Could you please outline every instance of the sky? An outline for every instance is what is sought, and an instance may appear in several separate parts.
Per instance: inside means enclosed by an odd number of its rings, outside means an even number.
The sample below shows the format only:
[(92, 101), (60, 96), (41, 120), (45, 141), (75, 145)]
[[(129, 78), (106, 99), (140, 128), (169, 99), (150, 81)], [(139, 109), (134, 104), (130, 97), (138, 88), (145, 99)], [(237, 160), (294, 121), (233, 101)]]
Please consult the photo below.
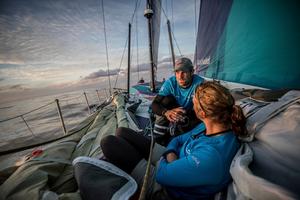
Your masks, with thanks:
[[(128, 23), (132, 22), (132, 72), (148, 70), (149, 63), (148, 36), (147, 22), (143, 14), (145, 6), (144, 0), (103, 0), (103, 8), (101, 0), (23, 0), (0, 0), (0, 91), (1, 101), (17, 100), (30, 96), (45, 95), (50, 93), (66, 91), (91, 87), (108, 87), (107, 69), (110, 68), (110, 74), (117, 74), (120, 67), (125, 71), (127, 67), (127, 48), (124, 52), (128, 34)], [(158, 57), (159, 62), (158, 69), (170, 67), (170, 57), (169, 42), (166, 23), (167, 16), (171, 23), (171, 27), (176, 40), (174, 43), (176, 56), (182, 55), (192, 57), (195, 47), (195, 26), (199, 0), (162, 0), (161, 29)], [(106, 40), (108, 55), (106, 51), (103, 15), (105, 19)], [(110, 85), (114, 85), (116, 76), (112, 76)], [(137, 7), (136, 12), (133, 18), (135, 7)], [(123, 51), (124, 55), (122, 60)]]

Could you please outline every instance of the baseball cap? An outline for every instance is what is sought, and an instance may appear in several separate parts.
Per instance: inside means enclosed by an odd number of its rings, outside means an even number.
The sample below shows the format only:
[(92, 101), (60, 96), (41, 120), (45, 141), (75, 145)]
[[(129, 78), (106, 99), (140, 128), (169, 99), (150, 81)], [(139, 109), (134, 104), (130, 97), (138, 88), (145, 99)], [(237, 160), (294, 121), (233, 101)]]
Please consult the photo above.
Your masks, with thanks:
[(175, 65), (174, 70), (177, 71), (191, 71), (193, 70), (193, 66), (192, 62), (189, 58), (183, 57), (181, 58), (180, 58), (175, 61)]

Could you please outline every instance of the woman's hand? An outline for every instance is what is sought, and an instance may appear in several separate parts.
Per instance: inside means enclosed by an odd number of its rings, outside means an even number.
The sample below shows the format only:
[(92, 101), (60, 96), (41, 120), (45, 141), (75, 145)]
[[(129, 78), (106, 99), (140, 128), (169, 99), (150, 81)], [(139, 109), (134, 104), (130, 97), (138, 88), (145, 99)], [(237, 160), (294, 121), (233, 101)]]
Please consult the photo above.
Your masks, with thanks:
[(186, 112), (182, 107), (177, 107), (179, 108), (176, 108), (169, 110), (164, 113), (165, 117), (171, 122), (175, 122), (182, 121), (184, 118), (184, 116)]
[(177, 155), (175, 153), (171, 152), (166, 155), (166, 159), (168, 163), (173, 162), (173, 161), (178, 159)]

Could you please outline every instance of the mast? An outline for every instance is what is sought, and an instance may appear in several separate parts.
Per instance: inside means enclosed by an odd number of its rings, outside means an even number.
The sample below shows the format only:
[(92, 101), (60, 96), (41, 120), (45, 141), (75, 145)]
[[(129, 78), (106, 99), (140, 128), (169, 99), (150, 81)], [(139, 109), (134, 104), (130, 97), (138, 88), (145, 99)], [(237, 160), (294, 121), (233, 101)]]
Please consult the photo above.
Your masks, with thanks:
[(130, 65), (131, 59), (130, 61), (131, 57), (130, 53), (131, 49), (131, 25), (129, 22), (129, 27), (128, 42), (128, 63), (127, 78), (127, 88), (128, 98), (130, 95), (130, 91), (129, 93), (130, 85)]
[(152, 21), (153, 11), (151, 7), (150, 0), (147, 0), (147, 7), (145, 11), (144, 10), (144, 15), (148, 20), (148, 28), (149, 44), (150, 58), (151, 72), (151, 76), (150, 87), (152, 92), (155, 92), (155, 80), (154, 76), (155, 76), (154, 72), (154, 68), (153, 53), (152, 45), (153, 40), (152, 35)]
[(173, 43), (171, 32), (170, 22), (169, 19), (167, 20), (168, 32), (170, 45), (172, 57), (173, 67), (174, 69), (175, 63), (175, 56), (174, 52)]

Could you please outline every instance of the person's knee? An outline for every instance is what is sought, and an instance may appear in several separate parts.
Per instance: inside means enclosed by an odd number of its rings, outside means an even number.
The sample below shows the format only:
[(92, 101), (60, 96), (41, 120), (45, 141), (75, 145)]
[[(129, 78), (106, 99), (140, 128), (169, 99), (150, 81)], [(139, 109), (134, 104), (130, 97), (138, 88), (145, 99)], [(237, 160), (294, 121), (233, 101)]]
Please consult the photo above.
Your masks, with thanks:
[(115, 135), (117, 136), (121, 136), (123, 134), (121, 133), (127, 132), (129, 128), (124, 127), (120, 127), (116, 129)]
[(114, 142), (115, 144), (116, 138), (116, 137), (112, 135), (109, 135), (101, 139), (100, 144), (101, 149), (104, 150), (112, 146), (113, 146)]

